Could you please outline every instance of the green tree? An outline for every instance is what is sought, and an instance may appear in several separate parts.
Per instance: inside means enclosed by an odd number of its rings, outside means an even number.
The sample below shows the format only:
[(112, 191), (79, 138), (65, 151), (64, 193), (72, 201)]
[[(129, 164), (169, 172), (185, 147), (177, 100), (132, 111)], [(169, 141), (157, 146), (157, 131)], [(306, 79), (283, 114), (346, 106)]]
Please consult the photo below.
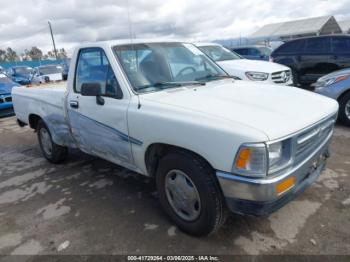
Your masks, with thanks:
[(31, 60), (29, 54), (29, 50), (27, 49), (26, 48), (20, 56), (22, 61), (26, 61)]
[(49, 59), (50, 58), (55, 58), (55, 55), (54, 51), (48, 51), (47, 55)]
[(27, 50), (28, 51), (27, 54), (31, 59), (32, 60), (41, 60), (43, 56), (43, 52), (37, 47), (32, 47), (29, 51)]
[(8, 47), (6, 50), (6, 60), (11, 62), (16, 61), (18, 60), (18, 56), (16, 52), (16, 50), (15, 52), (12, 48)]
[(6, 60), (6, 51), (1, 49), (0, 50), (0, 62), (5, 62)]
[(58, 50), (58, 57), (59, 59), (63, 59), (67, 58), (67, 54), (64, 48), (62, 48)]

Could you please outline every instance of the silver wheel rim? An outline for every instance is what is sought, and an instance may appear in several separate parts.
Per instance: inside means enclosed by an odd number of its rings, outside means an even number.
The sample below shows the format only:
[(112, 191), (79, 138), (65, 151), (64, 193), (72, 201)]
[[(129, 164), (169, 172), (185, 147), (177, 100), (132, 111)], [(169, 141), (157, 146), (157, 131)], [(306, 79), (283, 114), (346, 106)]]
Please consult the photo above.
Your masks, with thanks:
[(51, 155), (52, 153), (52, 144), (50, 135), (47, 130), (48, 129), (42, 128), (40, 130), (40, 138), (42, 147), (44, 151), (47, 155)]
[(167, 199), (171, 206), (173, 210), (178, 216), (187, 221), (193, 221), (199, 217), (201, 209), (201, 203), (198, 191), (195, 185), (191, 179), (183, 172), (179, 170), (172, 170), (167, 173), (165, 180), (165, 188)]
[(345, 113), (348, 119), (350, 119), (350, 100), (348, 100), (345, 106)]

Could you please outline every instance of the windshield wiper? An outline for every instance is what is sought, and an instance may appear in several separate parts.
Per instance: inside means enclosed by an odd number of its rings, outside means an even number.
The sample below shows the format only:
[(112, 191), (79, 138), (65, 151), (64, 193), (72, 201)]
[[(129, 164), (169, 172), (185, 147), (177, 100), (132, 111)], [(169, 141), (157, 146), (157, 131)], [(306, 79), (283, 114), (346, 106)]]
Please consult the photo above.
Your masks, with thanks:
[(157, 82), (153, 84), (150, 84), (138, 87), (137, 90), (141, 90), (153, 87), (161, 89), (165, 89), (169, 88), (186, 86), (193, 85), (205, 85), (205, 83), (196, 81), (186, 81), (180, 82)]
[(202, 80), (214, 80), (226, 78), (230, 78), (234, 79), (234, 77), (227, 75), (217, 75), (209, 74), (207, 75), (202, 77), (196, 78), (197, 81)]

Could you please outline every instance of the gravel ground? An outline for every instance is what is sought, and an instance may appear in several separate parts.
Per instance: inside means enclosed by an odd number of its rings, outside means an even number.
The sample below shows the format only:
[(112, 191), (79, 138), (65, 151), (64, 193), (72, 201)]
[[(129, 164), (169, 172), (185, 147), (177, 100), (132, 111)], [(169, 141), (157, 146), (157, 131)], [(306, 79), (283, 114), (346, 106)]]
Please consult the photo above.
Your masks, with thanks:
[(18, 127), (13, 117), (0, 120), (0, 254), (196, 254), (254, 254), (350, 254), (350, 129), (337, 125), (331, 147), (332, 155), (328, 162), (327, 168), (316, 183), (294, 201), (268, 217), (261, 218), (232, 215), (222, 229), (217, 234), (204, 238), (193, 238), (178, 230), (163, 213), (158, 202), (153, 181), (149, 179), (130, 172), (120, 167), (100, 159), (92, 157), (78, 151), (72, 151), (64, 164), (54, 165), (47, 162), (40, 153), (35, 133), (27, 127), (23, 128)]

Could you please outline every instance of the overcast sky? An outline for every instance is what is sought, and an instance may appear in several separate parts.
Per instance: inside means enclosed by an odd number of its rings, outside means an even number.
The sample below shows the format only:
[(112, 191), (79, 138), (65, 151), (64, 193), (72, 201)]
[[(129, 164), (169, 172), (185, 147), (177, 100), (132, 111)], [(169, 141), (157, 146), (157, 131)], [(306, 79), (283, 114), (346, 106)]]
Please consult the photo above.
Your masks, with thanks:
[(52, 48), (47, 22), (51, 20), (58, 49), (64, 47), (70, 51), (79, 42), (125, 38), (129, 37), (128, 8), (128, 1), (130, 18), (133, 35), (139, 38), (160, 36), (188, 38), (196, 41), (232, 38), (242, 36), (248, 36), (260, 27), (265, 24), (301, 18), (325, 15), (336, 15), (337, 20), (350, 19), (350, 0), (241, 0), (235, 1), (229, 0), (122, 0), (0, 0), (0, 49), (10, 46), (19, 51), (32, 46), (37, 46), (46, 51)]

